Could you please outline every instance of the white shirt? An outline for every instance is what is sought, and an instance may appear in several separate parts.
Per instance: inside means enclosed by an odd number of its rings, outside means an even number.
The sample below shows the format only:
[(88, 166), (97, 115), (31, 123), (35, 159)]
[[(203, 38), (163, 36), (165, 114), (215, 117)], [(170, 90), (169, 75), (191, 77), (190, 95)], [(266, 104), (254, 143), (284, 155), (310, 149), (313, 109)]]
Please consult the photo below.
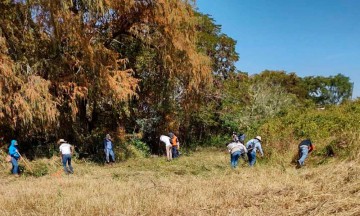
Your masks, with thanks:
[(164, 142), (166, 146), (172, 146), (170, 141), (170, 137), (163, 135), (160, 136), (160, 141)]
[(61, 153), (64, 155), (67, 154), (71, 154), (71, 145), (67, 143), (62, 143), (64, 144), (61, 144), (59, 148)]
[(246, 153), (247, 153), (247, 149), (246, 148), (242, 143), (238, 142), (233, 142), (231, 143), (227, 146), (229, 153), (233, 154), (234, 152), (239, 151), (240, 151), (241, 154)]

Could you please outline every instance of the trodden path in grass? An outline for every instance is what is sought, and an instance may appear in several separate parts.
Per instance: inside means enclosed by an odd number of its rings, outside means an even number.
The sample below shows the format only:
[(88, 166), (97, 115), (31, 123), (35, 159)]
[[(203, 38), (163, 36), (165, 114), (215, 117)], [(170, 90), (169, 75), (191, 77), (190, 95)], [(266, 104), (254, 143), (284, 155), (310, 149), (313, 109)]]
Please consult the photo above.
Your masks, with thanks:
[(228, 155), (217, 151), (205, 151), (195, 153), (190, 156), (184, 156), (174, 162), (166, 162), (164, 158), (135, 159), (105, 167), (86, 163), (74, 163), (75, 174), (67, 176), (57, 173), (38, 178), (22, 176), (18, 179), (2, 173), (0, 180), (0, 215), (360, 215), (360, 168), (359, 161), (333, 163), (316, 167), (307, 167), (298, 170), (291, 166), (286, 167), (282, 166), (259, 165), (253, 168), (242, 166), (235, 170), (230, 169)]

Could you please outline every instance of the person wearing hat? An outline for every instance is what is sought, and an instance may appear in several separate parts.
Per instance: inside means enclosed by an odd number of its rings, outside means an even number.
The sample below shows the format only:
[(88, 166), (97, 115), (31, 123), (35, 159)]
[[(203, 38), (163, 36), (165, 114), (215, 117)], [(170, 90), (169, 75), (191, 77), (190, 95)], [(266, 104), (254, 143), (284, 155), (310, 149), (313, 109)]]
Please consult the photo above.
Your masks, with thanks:
[(110, 135), (111, 134), (106, 134), (105, 138), (103, 142), (104, 146), (104, 150), (106, 158), (106, 163), (109, 164), (110, 162), (110, 155), (111, 157), (111, 162), (115, 162), (115, 155), (113, 150), (113, 146), (112, 139)]
[(298, 168), (304, 166), (305, 159), (307, 158), (308, 154), (314, 150), (314, 145), (311, 141), (310, 139), (306, 139), (301, 142), (300, 143), (298, 147), (299, 155), (299, 161), (298, 159), (297, 164)]
[[(65, 174), (69, 174), (69, 173), (73, 174), (74, 173), (73, 168), (71, 164), (71, 157), (73, 153), (74, 149), (68, 142), (63, 139), (61, 139), (57, 142), (60, 144), (59, 150), (60, 148), (61, 157), (64, 170)], [(68, 168), (67, 166), (68, 164)]]
[(16, 140), (12, 140), (9, 147), (9, 152), (8, 152), (11, 158), (10, 163), (11, 161), (12, 167), (11, 171), (17, 178), (19, 175), (19, 170), (18, 161), (20, 157), (20, 155), (18, 149), (18, 142)]
[(239, 141), (238, 135), (237, 135), (235, 131), (234, 131), (232, 135), (232, 141), (235, 142)]
[(263, 151), (261, 145), (261, 136), (256, 136), (255, 138), (250, 140), (246, 143), (246, 147), (248, 151), (247, 155), (248, 157), (249, 166), (253, 166), (256, 162), (256, 153), (257, 149), (261, 154), (261, 158), (262, 157), (264, 156)]

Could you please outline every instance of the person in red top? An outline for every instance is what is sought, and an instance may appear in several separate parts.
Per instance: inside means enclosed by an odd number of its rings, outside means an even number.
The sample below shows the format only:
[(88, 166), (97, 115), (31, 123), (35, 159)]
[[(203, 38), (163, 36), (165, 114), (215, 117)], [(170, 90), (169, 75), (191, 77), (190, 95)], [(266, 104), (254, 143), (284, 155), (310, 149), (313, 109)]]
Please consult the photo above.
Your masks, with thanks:
[(299, 151), (299, 161), (298, 159), (297, 164), (299, 168), (303, 166), (306, 158), (307, 158), (308, 154), (313, 151), (315, 147), (313, 143), (312, 143), (310, 139), (305, 139), (300, 143), (298, 147)]

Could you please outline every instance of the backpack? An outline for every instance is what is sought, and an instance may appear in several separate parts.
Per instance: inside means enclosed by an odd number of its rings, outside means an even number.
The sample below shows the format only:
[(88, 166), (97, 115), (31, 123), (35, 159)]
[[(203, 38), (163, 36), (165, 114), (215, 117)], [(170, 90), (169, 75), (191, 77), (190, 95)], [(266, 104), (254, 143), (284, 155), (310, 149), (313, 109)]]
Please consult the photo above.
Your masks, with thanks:
[(245, 141), (246, 135), (241, 133), (238, 135), (238, 140), (242, 143)]

